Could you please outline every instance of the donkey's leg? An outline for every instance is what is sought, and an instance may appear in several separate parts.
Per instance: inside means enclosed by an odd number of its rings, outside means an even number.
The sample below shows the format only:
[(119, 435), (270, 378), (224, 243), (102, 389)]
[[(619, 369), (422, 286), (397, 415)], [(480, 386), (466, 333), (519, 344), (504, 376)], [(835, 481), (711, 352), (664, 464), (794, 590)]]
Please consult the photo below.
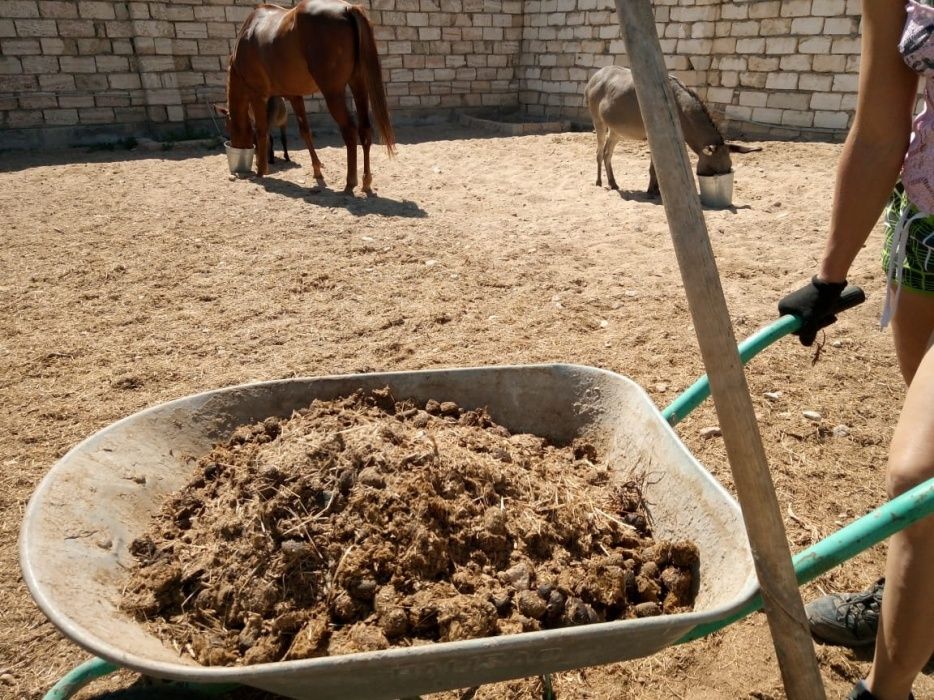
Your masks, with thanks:
[(358, 133), (363, 150), (364, 170), (362, 190), (367, 193), (372, 193), (372, 176), (370, 168), (370, 148), (372, 144), (372, 127), (370, 121), (368, 94), (364, 80), (360, 77), (355, 77), (349, 82), (355, 104), (358, 122)]
[(275, 162), (274, 149), (274, 141), (271, 131), (268, 138), (268, 162), (271, 164)]
[(304, 102), (302, 96), (288, 97), (299, 126), (300, 133), (309, 151), (312, 161), (314, 178), (319, 181), (323, 179), (321, 172), (322, 165), (314, 149), (312, 135), (309, 126)]
[(262, 145), (267, 144), (271, 147), (266, 108), (266, 100), (261, 97), (251, 97), (250, 103), (252, 108), (255, 124), (255, 139), (256, 147), (255, 152), (258, 160), (257, 171), (257, 176), (265, 176), (268, 172), (268, 149)]
[(342, 88), (340, 91), (323, 93), (329, 111), (338, 125), (347, 150), (347, 178), (344, 192), (350, 194), (357, 185), (357, 130), (355, 122), (347, 107), (345, 96)]
[(606, 139), (607, 129), (605, 125), (600, 120), (594, 119), (594, 127), (596, 132), (597, 146), (596, 154), (597, 170), (596, 186), (602, 186), (602, 176), (603, 150)]
[(286, 131), (286, 126), (282, 125), (280, 128), (280, 136), (282, 144), (283, 150), (283, 157), (286, 162), (291, 162), (289, 156), (287, 148)]
[(654, 165), (654, 161), (650, 160), (650, 168), (649, 172), (650, 178), (647, 194), (649, 197), (656, 198), (660, 197), (660, 191)]
[(603, 160), (606, 171), (608, 183), (609, 187), (614, 190), (618, 190), (619, 188), (615, 180), (612, 167), (612, 158), (615, 147), (619, 139), (611, 129), (609, 128), (603, 150)]

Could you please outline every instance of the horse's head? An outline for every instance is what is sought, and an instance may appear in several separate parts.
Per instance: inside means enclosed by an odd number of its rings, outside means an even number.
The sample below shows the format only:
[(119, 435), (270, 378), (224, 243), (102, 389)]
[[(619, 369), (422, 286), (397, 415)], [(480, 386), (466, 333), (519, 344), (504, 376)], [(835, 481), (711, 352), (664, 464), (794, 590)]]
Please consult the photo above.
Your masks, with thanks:
[(248, 109), (244, 112), (243, 118), (236, 119), (227, 105), (216, 103), (213, 106), (216, 112), (225, 119), (225, 130), (229, 137), (233, 147), (238, 148), (249, 148), (253, 146), (254, 138), (254, 130), (251, 116)]
[(745, 153), (761, 151), (762, 147), (752, 147), (726, 142), (705, 145), (699, 152), (696, 173), (700, 176), (722, 175), (732, 171), (731, 153)]

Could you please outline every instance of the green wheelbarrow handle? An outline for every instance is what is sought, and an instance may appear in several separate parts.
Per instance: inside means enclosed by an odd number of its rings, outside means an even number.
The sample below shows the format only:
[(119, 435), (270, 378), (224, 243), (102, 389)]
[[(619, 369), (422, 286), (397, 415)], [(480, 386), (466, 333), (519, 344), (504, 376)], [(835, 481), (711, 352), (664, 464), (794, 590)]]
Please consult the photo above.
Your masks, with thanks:
[[(917, 521), (934, 514), (934, 477), (879, 507), (845, 527), (802, 551), (792, 557), (796, 578), (799, 584), (804, 584)], [(683, 643), (697, 639), (729, 625), (760, 609), (764, 603), (758, 594), (749, 604), (728, 618), (697, 626), (677, 643)]]
[[(158, 698), (202, 697), (206, 699), (226, 693), (238, 688), (240, 684), (198, 684), (187, 682), (168, 681), (149, 687), (129, 688), (119, 692), (119, 697), (123, 700), (154, 700)], [(97, 679), (121, 670), (120, 666), (100, 658), (95, 657), (74, 668), (63, 677), (43, 696), (43, 700), (66, 700), (74, 695), (82, 688)]]
[[(741, 361), (745, 365), (760, 352), (784, 337), (798, 330), (802, 324), (801, 319), (792, 315), (785, 315), (772, 324), (751, 336), (738, 346)], [(672, 427), (678, 423), (706, 399), (710, 394), (709, 380), (706, 373), (680, 395), (667, 407), (661, 413)], [(834, 310), (834, 315), (865, 302), (865, 295), (862, 289), (856, 286), (850, 285), (844, 289)]]

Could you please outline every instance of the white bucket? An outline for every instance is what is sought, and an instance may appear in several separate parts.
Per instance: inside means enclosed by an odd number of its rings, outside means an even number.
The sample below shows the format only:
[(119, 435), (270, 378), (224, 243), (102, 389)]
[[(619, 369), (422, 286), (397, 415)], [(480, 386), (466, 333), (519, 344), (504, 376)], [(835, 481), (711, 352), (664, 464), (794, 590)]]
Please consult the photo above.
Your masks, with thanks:
[(236, 175), (250, 173), (252, 170), (254, 155), (254, 148), (245, 149), (232, 147), (231, 142), (226, 140), (225, 145), (230, 173)]
[(700, 199), (702, 204), (709, 207), (720, 208), (727, 208), (732, 206), (732, 193), (733, 187), (734, 171), (728, 173), (710, 176), (698, 176), (700, 188)]

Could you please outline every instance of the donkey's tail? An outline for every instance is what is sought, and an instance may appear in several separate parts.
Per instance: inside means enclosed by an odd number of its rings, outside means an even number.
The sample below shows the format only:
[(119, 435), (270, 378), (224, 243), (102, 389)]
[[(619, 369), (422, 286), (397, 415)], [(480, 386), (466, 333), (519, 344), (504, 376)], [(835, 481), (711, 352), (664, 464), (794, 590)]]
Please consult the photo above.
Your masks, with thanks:
[(394, 155), (395, 138), (393, 129), (390, 119), (386, 94), (382, 78), (380, 61), (377, 51), (372, 26), (364, 9), (358, 5), (350, 5), (350, 12), (356, 24), (358, 36), (359, 55), (367, 91), (371, 101), (373, 114), (382, 141), (386, 146), (390, 155)]

